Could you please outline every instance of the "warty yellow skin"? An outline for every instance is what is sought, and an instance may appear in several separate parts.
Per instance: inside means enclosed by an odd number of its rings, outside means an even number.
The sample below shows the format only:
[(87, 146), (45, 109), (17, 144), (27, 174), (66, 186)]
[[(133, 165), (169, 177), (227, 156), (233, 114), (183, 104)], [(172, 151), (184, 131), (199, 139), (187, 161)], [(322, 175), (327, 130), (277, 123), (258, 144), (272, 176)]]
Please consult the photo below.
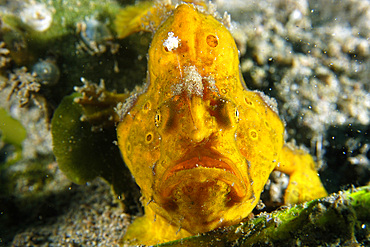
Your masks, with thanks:
[(126, 233), (125, 240), (137, 243), (150, 245), (180, 238), (211, 230), (223, 226), (235, 224), (249, 215), (258, 202), (265, 184), (274, 168), (290, 175), (290, 181), (285, 196), (285, 203), (296, 203), (324, 196), (326, 193), (315, 170), (315, 164), (311, 156), (300, 150), (294, 150), (284, 145), (284, 126), (275, 109), (274, 102), (260, 92), (248, 90), (240, 75), (238, 51), (233, 38), (228, 30), (212, 16), (198, 11), (192, 4), (180, 4), (159, 28), (155, 34), (149, 50), (148, 78), (147, 87), (139, 94), (131, 97), (117, 129), (118, 143), (125, 162), (141, 189), (145, 215), (135, 220)]

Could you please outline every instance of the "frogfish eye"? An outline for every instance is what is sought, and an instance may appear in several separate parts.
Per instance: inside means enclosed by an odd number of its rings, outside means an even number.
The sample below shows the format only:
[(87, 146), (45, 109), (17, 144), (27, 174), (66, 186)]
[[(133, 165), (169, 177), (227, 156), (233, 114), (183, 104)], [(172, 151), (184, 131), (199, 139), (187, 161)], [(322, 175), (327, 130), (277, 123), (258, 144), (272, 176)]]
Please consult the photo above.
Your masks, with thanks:
[(206, 38), (206, 41), (209, 46), (213, 48), (217, 47), (218, 45), (218, 40), (216, 36), (212, 35), (208, 35)]

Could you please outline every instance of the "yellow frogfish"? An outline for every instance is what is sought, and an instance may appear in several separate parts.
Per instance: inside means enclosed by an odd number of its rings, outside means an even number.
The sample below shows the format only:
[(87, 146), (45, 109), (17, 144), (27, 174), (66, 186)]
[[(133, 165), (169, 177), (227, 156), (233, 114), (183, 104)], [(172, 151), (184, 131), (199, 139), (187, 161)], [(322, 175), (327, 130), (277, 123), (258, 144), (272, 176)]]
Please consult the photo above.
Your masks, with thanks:
[(290, 180), (284, 197), (285, 203), (298, 203), (327, 195), (315, 169), (315, 163), (310, 155), (299, 149), (288, 147), (284, 142), (284, 125), (277, 112), (275, 101), (266, 96), (261, 92), (248, 90), (241, 76), (239, 63), (238, 50), (231, 34), (225, 26), (205, 11), (200, 11), (194, 4), (182, 3), (172, 10), (170, 15), (157, 30), (150, 45), (147, 82), (142, 91), (133, 94), (119, 110), (120, 120), (117, 128), (118, 144), (124, 159), (141, 190), (145, 215), (136, 219), (128, 228), (124, 239), (129, 243), (152, 245), (209, 231), (219, 227), (236, 224), (249, 215), (259, 201), (261, 193), (272, 171), (277, 170), (290, 175)]

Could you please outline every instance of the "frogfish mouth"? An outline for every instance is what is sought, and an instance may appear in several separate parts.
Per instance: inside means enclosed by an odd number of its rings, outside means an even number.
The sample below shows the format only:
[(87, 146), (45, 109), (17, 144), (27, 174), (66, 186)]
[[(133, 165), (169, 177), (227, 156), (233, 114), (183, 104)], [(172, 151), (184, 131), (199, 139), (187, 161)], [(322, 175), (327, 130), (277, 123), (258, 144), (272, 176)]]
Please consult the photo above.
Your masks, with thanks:
[(241, 172), (231, 160), (214, 150), (206, 144), (201, 144), (194, 147), (190, 150), (181, 158), (173, 162), (162, 174), (158, 174), (158, 179), (154, 181), (155, 192), (153, 200), (159, 207), (165, 209), (164, 217), (169, 216), (169, 221), (179, 220), (185, 229), (194, 229), (194, 232), (203, 232), (215, 227), (223, 226), (231, 224), (226, 218), (225, 212), (239, 210), (242, 203), (254, 203), (255, 198), (251, 184), (253, 184), (249, 176), (242, 176)]

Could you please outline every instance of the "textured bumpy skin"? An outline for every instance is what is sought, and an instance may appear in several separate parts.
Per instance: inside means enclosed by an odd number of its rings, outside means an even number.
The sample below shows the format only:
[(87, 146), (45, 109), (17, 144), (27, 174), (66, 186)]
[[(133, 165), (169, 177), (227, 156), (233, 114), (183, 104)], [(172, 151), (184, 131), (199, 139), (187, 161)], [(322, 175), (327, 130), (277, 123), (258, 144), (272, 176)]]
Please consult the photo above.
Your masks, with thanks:
[(289, 174), (291, 178), (285, 197), (286, 203), (295, 203), (324, 196), (326, 193), (315, 170), (315, 165), (310, 155), (298, 150), (293, 150), (284, 145), (283, 133), (284, 126), (275, 109), (274, 101), (259, 92), (247, 90), (239, 70), (238, 51), (233, 38), (228, 30), (212, 16), (199, 12), (192, 4), (181, 4), (173, 12), (155, 34), (149, 50), (148, 84), (141, 94), (133, 96), (125, 106), (117, 130), (119, 147), (126, 163), (141, 189), (145, 215), (135, 220), (126, 233), (125, 240), (132, 243), (155, 244), (188, 236), (237, 223), (248, 215), (258, 203), (260, 195), (271, 172), (276, 169)]

